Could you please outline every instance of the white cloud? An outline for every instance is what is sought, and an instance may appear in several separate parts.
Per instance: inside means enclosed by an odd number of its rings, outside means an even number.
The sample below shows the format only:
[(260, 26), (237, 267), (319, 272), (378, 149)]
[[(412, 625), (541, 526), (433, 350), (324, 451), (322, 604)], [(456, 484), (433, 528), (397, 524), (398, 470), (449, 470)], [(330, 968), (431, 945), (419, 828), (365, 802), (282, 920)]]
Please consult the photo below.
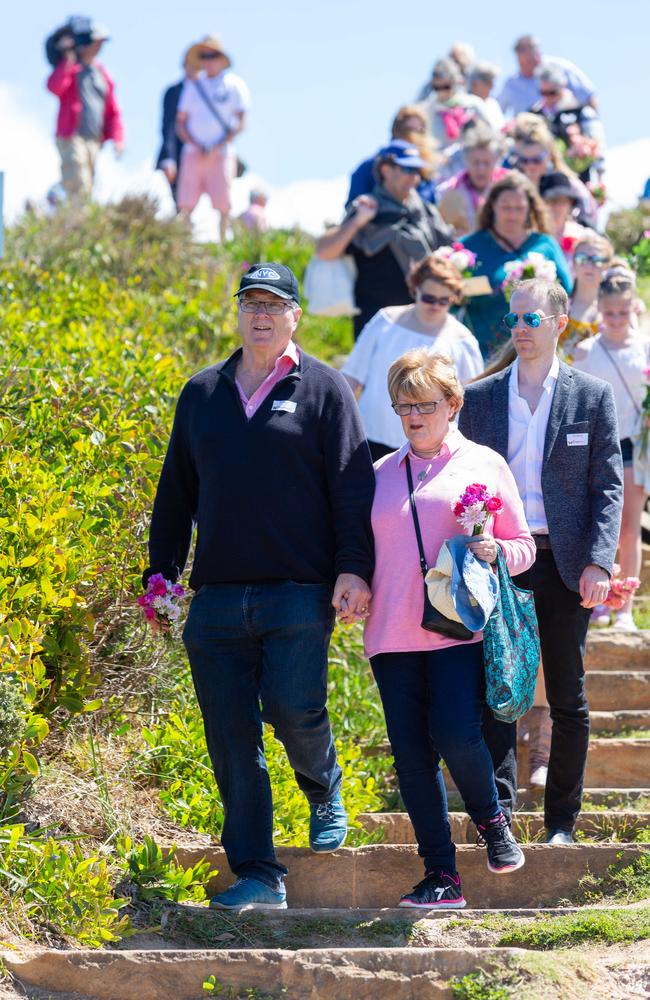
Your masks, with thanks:
[[(10, 223), (23, 210), (26, 200), (42, 202), (51, 186), (57, 182), (59, 173), (58, 157), (53, 137), (35, 116), (23, 108), (18, 91), (9, 85), (0, 83), (0, 118), (3, 128), (3, 145), (0, 154), (0, 169), (5, 171), (5, 218)], [(257, 175), (248, 173), (233, 183), (233, 214), (237, 215), (245, 209), (251, 187), (263, 186), (270, 195), (267, 212), (271, 225), (282, 227), (299, 225), (308, 232), (319, 234), (327, 222), (336, 222), (341, 218), (347, 189), (347, 178), (298, 180), (274, 189)], [(100, 202), (115, 200), (128, 193), (150, 193), (158, 199), (163, 213), (173, 213), (173, 204), (167, 184), (161, 173), (153, 170), (150, 160), (135, 166), (116, 159), (109, 143), (100, 154), (97, 172), (96, 196)], [(611, 149), (608, 154), (606, 182), (614, 206), (634, 204), (643, 188), (650, 165), (650, 138), (643, 138)], [(217, 232), (217, 216), (204, 195), (194, 214), (193, 222), (197, 239), (214, 239)]]

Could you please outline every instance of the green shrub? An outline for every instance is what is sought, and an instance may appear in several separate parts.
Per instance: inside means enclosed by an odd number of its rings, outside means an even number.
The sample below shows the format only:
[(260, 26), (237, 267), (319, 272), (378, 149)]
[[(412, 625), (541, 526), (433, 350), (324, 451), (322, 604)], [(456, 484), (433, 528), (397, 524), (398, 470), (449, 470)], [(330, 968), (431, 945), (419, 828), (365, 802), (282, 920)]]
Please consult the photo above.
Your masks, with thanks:
[(8, 674), (0, 675), (0, 753), (7, 750), (20, 740), (26, 728), (27, 701), (14, 677)]
[(512, 990), (498, 982), (495, 978), (481, 970), (452, 980), (450, 982), (453, 997), (457, 1000), (509, 1000), (513, 995)]
[(145, 836), (142, 845), (134, 846), (130, 838), (126, 837), (118, 841), (117, 848), (118, 856), (128, 865), (128, 877), (137, 886), (140, 899), (147, 901), (158, 898), (166, 899), (176, 903), (188, 901), (201, 902), (206, 899), (205, 884), (219, 872), (210, 868), (209, 863), (203, 861), (184, 869), (176, 860), (176, 846), (164, 852), (150, 836)]
[(626, 255), (630, 254), (634, 246), (638, 243), (644, 231), (650, 229), (650, 207), (639, 207), (629, 209), (624, 209), (611, 213), (608, 220), (606, 234), (613, 243), (616, 253)]
[(557, 916), (544, 916), (533, 921), (519, 922), (511, 921), (511, 926), (499, 937), (498, 946), (517, 946), (544, 950), (569, 947), (588, 942), (603, 942), (609, 944), (650, 938), (650, 912), (643, 910), (620, 911), (603, 909)]

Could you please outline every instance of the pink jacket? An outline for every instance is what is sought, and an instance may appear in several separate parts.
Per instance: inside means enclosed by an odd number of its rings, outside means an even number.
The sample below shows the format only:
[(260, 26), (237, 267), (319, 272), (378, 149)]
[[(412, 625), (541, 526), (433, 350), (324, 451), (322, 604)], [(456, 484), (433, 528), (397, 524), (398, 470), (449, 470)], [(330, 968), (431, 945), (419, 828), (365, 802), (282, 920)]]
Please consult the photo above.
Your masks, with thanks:
[[(457, 641), (422, 629), (420, 624), (423, 610), (423, 581), (410, 506), (404, 459), (409, 454), (413, 472), (416, 502), (427, 563), (433, 567), (444, 539), (463, 533), (452, 512), (452, 504), (470, 483), (480, 482), (503, 500), (504, 510), (489, 522), (486, 532), (498, 540), (511, 575), (527, 570), (535, 560), (535, 544), (527, 525), (522, 504), (514, 478), (505, 460), (491, 449), (471, 442), (453, 428), (448, 434), (438, 457), (427, 461), (414, 456), (407, 442), (400, 450), (375, 463), (376, 489), (372, 510), (372, 522), (375, 544), (375, 570), (372, 582), (372, 600), (364, 634), (366, 656), (387, 652), (431, 651), (456, 645)], [(482, 641), (482, 633), (476, 633), (473, 642)]]
[[(80, 64), (63, 59), (54, 70), (47, 81), (47, 89), (60, 99), (60, 107), (57, 122), (56, 137), (61, 138), (70, 138), (76, 134), (81, 116), (82, 106), (77, 83), (77, 76), (82, 68)], [(124, 132), (120, 110), (115, 100), (114, 83), (103, 66), (96, 64), (106, 81), (108, 87), (106, 100), (102, 141), (112, 140), (119, 143), (123, 140)]]

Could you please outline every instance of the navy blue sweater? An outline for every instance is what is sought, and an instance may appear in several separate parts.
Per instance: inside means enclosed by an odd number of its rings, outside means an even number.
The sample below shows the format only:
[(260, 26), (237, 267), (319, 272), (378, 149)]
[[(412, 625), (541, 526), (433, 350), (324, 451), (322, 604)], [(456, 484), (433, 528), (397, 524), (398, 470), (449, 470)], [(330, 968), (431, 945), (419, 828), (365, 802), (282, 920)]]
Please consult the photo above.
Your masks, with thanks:
[(339, 572), (355, 573), (369, 583), (375, 566), (370, 516), (374, 490), (374, 473), (356, 402), (342, 375), (301, 351), (299, 364), (276, 385), (249, 421), (246, 417), (234, 379), (241, 349), (224, 362), (205, 369), (189, 380), (179, 396), (172, 432), (155, 499), (149, 538), (150, 566), (143, 579), (157, 571), (175, 582), (185, 569), (195, 523), (198, 535), (189, 586), (196, 589), (204, 583), (257, 582), (289, 579), (301, 582), (333, 583)]

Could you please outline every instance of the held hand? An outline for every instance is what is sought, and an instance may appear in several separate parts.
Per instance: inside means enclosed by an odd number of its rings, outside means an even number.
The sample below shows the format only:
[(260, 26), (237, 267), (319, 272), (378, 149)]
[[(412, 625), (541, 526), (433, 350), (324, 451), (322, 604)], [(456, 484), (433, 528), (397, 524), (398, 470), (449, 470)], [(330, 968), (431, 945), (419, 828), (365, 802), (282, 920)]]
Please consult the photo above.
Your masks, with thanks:
[(589, 609), (601, 604), (606, 600), (609, 590), (609, 576), (601, 567), (594, 565), (588, 565), (582, 572), (579, 583), (579, 590), (581, 598), (581, 605), (585, 608)]
[(343, 573), (339, 575), (336, 581), (331, 603), (336, 610), (339, 621), (348, 624), (365, 619), (368, 614), (368, 606), (371, 599), (371, 592), (364, 580), (354, 574)]
[(165, 634), (170, 631), (170, 626), (169, 622), (156, 616), (156, 617), (147, 621), (153, 635)]
[(498, 553), (497, 542), (490, 536), (479, 535), (474, 537), (472, 541), (468, 543), (468, 547), (473, 553), (476, 558), (491, 564), (496, 562)]
[(175, 181), (177, 174), (177, 165), (170, 161), (162, 166), (162, 170), (169, 183), (171, 184)]
[(376, 216), (378, 209), (378, 204), (375, 198), (369, 195), (360, 195), (354, 200), (353, 205), (355, 209), (355, 219), (361, 228), (369, 222)]

